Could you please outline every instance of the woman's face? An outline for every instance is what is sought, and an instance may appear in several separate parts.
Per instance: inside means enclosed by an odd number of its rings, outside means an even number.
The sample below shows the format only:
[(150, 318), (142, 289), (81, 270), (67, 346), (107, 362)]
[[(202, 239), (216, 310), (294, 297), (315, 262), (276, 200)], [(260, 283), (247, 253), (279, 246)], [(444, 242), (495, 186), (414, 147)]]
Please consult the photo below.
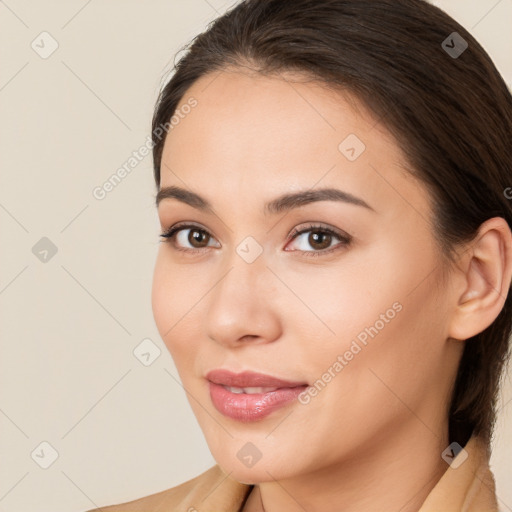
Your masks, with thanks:
[[(374, 453), (379, 447), (408, 442), (417, 447), (424, 439), (445, 435), (447, 395), (459, 362), (461, 343), (447, 342), (454, 293), (451, 288), (437, 289), (442, 269), (430, 223), (431, 213), (427, 191), (399, 165), (407, 165), (394, 140), (362, 106), (316, 84), (225, 71), (203, 77), (188, 90), (177, 111), (192, 97), (198, 102), (170, 131), (165, 142), (161, 170), (161, 188), (178, 187), (200, 196), (212, 209), (200, 208), (200, 201), (187, 201), (168, 195), (159, 202), (158, 211), (162, 232), (178, 224), (192, 224), (160, 244), (154, 272), (152, 306), (157, 327), (174, 360), (191, 405), (215, 460), (238, 481), (254, 483), (304, 474)], [(206, 376), (215, 369), (256, 372), (309, 387), (274, 391), (251, 389), (239, 394), (211, 385)], [(282, 200), (277, 207), (266, 209), (266, 204), (289, 194), (305, 194), (305, 200)], [(255, 380), (242, 387), (276, 387)], [(339, 195), (313, 196), (325, 189), (336, 189)], [(294, 230), (305, 231), (293, 239)], [(278, 406), (267, 405), (278, 397)]]

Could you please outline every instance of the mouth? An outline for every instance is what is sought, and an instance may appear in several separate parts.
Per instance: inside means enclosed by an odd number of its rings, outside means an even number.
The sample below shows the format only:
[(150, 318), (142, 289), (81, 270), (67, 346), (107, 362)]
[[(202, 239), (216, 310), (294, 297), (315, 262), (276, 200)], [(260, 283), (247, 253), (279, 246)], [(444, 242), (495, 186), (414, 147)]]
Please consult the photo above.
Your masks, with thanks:
[(238, 374), (225, 369), (217, 369), (208, 372), (206, 376), (207, 380), (216, 384), (243, 389), (247, 389), (260, 387), (273, 388), (289, 388), (306, 385), (308, 384), (304, 381), (291, 381), (252, 371), (245, 371)]
[(244, 388), (229, 386), (223, 386), (224, 388), (232, 393), (237, 394), (263, 394), (274, 391), (281, 388), (273, 387), (244, 387)]
[(301, 392), (307, 388), (308, 384), (302, 381), (290, 381), (263, 374), (248, 371), (238, 374), (225, 370), (220, 369), (209, 372), (206, 376), (209, 383), (210, 397), (215, 408), (223, 415), (236, 421), (247, 422), (262, 420), (277, 410), (295, 401)]

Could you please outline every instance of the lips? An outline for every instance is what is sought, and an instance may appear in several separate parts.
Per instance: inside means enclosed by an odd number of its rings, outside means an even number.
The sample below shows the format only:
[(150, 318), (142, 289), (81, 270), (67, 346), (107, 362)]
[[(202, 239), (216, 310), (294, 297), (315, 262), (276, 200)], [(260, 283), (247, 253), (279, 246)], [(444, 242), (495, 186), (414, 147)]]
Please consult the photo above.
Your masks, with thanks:
[(206, 377), (210, 382), (228, 387), (243, 388), (256, 388), (258, 387), (280, 389), (278, 388), (290, 388), (307, 385), (307, 383), (303, 381), (289, 381), (256, 372), (247, 371), (237, 374), (227, 370), (221, 369), (209, 371)]
[(288, 404), (295, 402), (300, 393), (307, 387), (307, 383), (296, 381), (289, 381), (258, 373), (248, 371), (236, 374), (227, 370), (212, 370), (206, 376), (209, 382), (210, 397), (215, 408), (226, 417), (243, 422), (249, 422), (263, 419), (272, 413)]

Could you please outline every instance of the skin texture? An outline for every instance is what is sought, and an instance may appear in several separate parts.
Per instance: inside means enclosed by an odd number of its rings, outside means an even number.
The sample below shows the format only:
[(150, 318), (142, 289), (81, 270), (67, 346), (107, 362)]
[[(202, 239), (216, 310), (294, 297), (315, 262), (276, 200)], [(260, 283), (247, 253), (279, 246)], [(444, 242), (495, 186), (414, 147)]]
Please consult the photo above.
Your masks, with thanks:
[[(405, 158), (388, 132), (353, 98), (290, 74), (267, 78), (237, 69), (201, 77), (187, 92), (180, 105), (193, 96), (199, 103), (166, 137), (161, 168), (161, 187), (176, 185), (198, 193), (212, 203), (215, 214), (204, 213), (175, 199), (164, 199), (157, 208), (162, 232), (179, 222), (191, 222), (209, 233), (196, 255), (177, 250), (168, 239), (159, 246), (153, 281), (152, 304), (156, 325), (173, 358), (192, 407), (213, 456), (225, 472), (241, 482), (255, 484), (244, 511), (282, 511), (416, 511), (447, 467), (440, 454), (448, 445), (448, 402), (465, 340), (489, 326), (503, 306), (511, 279), (511, 233), (504, 219), (487, 220), (472, 244), (461, 249), (459, 265), (442, 280), (443, 264), (430, 221), (431, 207), (426, 188), (407, 173)], [(312, 385), (347, 351), (358, 334), (374, 324), (397, 301), (402, 307), (361, 349), (308, 404), (290, 403), (259, 422), (243, 423), (224, 417), (213, 407), (205, 374), (212, 369), (251, 370)], [(374, 209), (333, 201), (316, 202), (278, 215), (263, 215), (264, 203), (284, 193), (332, 186), (360, 197)], [(339, 248), (323, 255), (311, 236), (318, 228), (290, 240), (292, 228), (306, 228), (311, 221), (353, 236), (349, 246), (334, 237), (324, 245)], [(356, 134), (367, 148), (354, 162), (347, 159), (337, 147), (350, 134)], [(235, 250), (248, 235), (254, 238), (264, 251), (253, 263), (246, 263)], [(236, 454), (249, 441), (263, 454), (254, 467), (246, 467)], [(184, 249), (200, 248), (185, 228), (174, 242)]]

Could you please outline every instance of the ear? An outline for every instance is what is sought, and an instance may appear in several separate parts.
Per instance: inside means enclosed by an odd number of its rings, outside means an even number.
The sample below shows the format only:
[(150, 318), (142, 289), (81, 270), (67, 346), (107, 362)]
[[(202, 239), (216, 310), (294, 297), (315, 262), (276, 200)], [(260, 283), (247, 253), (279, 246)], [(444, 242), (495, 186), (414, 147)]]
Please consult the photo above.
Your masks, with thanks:
[(476, 236), (468, 245), (460, 261), (459, 268), (461, 270), (459, 291), (456, 297), (458, 301), (451, 319), (450, 329), (448, 333), (449, 337), (460, 340), (465, 340), (480, 333), (492, 324), (502, 309), (511, 286), (512, 274), (512, 234), (507, 222), (502, 217), (495, 217), (488, 220), (481, 225)]

